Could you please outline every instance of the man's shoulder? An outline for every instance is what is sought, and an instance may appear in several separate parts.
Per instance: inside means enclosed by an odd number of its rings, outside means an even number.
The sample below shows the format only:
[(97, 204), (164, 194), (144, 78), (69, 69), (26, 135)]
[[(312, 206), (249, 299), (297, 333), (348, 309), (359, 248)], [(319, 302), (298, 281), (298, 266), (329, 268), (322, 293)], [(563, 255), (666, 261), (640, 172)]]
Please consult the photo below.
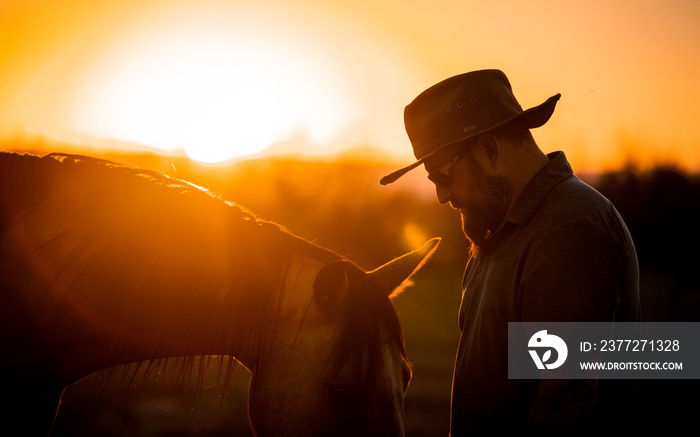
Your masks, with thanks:
[(606, 207), (611, 204), (609, 200), (594, 188), (576, 176), (572, 175), (554, 186), (547, 197), (551, 200), (556, 200), (560, 202), (568, 200), (573, 205), (578, 205)]
[(529, 234), (533, 241), (547, 241), (550, 245), (562, 244), (582, 250), (598, 250), (605, 245), (607, 252), (617, 252), (630, 254), (633, 249), (632, 239), (623, 219), (610, 201), (596, 190), (575, 176), (573, 176), (562, 181), (554, 187), (542, 202), (531, 222)]
[(548, 227), (573, 226), (584, 226), (591, 225), (609, 227), (611, 220), (616, 220), (616, 210), (610, 201), (598, 191), (574, 175), (557, 183), (543, 200), (537, 215)]

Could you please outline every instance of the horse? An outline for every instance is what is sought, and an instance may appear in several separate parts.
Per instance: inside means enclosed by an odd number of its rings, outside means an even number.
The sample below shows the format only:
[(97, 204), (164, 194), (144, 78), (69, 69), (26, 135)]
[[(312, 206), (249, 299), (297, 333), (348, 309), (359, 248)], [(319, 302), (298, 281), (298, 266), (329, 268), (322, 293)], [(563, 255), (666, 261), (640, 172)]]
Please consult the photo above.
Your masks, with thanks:
[(0, 413), (6, 429), (20, 428), (27, 435), (49, 435), (65, 387), (93, 373), (131, 363), (150, 364), (177, 357), (229, 357), (252, 372), (248, 393), (248, 418), (256, 436), (403, 436), (403, 398), (411, 376), (401, 325), (390, 299), (411, 284), (410, 278), (435, 253), (439, 237), (369, 272), (346, 258), (291, 233), (281, 225), (261, 219), (247, 209), (194, 184), (159, 173), (87, 156), (55, 153), (43, 156), (2, 152), (0, 156), (0, 368), (5, 399), (11, 403)]

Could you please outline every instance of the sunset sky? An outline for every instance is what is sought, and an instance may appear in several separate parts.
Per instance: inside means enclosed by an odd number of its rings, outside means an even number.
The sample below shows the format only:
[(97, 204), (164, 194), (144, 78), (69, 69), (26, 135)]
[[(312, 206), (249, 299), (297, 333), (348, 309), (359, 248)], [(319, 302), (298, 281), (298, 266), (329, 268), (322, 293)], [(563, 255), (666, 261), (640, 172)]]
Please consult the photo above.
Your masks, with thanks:
[(193, 159), (210, 162), (257, 153), (267, 148), (274, 153), (326, 154), (356, 146), (377, 146), (396, 163), (409, 163), (413, 159), (403, 125), (403, 107), (425, 88), (449, 76), (476, 69), (497, 68), (505, 71), (523, 108), (532, 107), (558, 92), (563, 95), (551, 122), (533, 132), (543, 151), (565, 150), (577, 171), (597, 171), (621, 166), (629, 158), (643, 166), (656, 162), (671, 163), (700, 172), (700, 84), (700, 2), (696, 0), (481, 1), (309, 0), (0, 0), (0, 139), (44, 136), (52, 140), (106, 148), (128, 143), (169, 150), (183, 150)]

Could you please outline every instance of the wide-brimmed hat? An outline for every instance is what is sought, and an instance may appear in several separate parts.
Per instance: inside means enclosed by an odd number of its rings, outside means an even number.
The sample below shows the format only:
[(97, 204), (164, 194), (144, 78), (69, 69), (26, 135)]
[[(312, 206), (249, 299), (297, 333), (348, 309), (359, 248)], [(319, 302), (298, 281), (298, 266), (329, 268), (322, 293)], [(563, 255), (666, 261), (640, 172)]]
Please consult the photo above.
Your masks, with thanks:
[(547, 123), (553, 112), (561, 94), (554, 95), (541, 104), (524, 111), (516, 99), (506, 75), (501, 70), (480, 70), (451, 77), (429, 88), (419, 95), (404, 109), (404, 124), (417, 161), (384, 177), (379, 181), (383, 185), (392, 183), (409, 171), (423, 163), (425, 159), (447, 146), (517, 120), (529, 128), (535, 128)]

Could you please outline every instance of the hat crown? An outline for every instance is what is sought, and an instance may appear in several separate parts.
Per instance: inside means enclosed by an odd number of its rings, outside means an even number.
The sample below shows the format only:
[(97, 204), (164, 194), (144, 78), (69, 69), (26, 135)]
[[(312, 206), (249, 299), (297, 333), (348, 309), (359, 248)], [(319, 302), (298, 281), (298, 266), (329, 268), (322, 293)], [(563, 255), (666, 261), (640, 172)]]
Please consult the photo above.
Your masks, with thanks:
[(451, 77), (429, 88), (419, 95), (405, 108), (404, 119), (406, 130), (413, 147), (414, 154), (417, 159), (425, 158), (440, 148), (485, 131), (517, 116), (523, 112), (512, 91), (511, 85), (504, 73), (499, 70), (480, 70)]
[(417, 161), (382, 178), (379, 182), (384, 185), (394, 182), (404, 174), (420, 165), (425, 159), (444, 147), (488, 131), (504, 124), (517, 120), (529, 129), (542, 126), (549, 120), (561, 95), (556, 93), (541, 104), (523, 111), (513, 94), (511, 86), (505, 74), (499, 70), (480, 70), (451, 77), (429, 88), (415, 98), (404, 110), (404, 123)]

